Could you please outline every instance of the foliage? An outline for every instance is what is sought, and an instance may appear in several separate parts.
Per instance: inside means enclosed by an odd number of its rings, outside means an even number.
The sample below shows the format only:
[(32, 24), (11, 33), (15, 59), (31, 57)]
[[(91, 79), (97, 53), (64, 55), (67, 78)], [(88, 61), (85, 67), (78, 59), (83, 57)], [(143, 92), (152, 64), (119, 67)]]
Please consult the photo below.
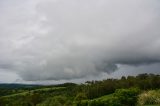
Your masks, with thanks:
[[(137, 76), (130, 76), (126, 77), (124, 76), (120, 79), (108, 79), (101, 81), (88, 81), (84, 84), (80, 84), (68, 83), (56, 85), (42, 86), (34, 86), (30, 87), (26, 86), (21, 88), (20, 89), (19, 84), (17, 88), (6, 88), (1, 87), (0, 90), (0, 106), (132, 106), (136, 105), (137, 101), (137, 96), (140, 92), (141, 89), (141, 91), (145, 91), (155, 89), (160, 89), (160, 75), (148, 74), (141, 74)], [(160, 91), (154, 91), (150, 92), (152, 91), (143, 93), (139, 96), (138, 97), (138, 103), (141, 104), (153, 104), (153, 101), (148, 101), (153, 99), (156, 100), (154, 104), (158, 102), (160, 98), (160, 97), (157, 92), (160, 92)], [(151, 96), (145, 96), (146, 94)], [(157, 93), (152, 93), (155, 92)]]
[(75, 98), (76, 101), (79, 101), (87, 99), (87, 96), (83, 93), (78, 93), (76, 97)]
[(42, 103), (36, 106), (71, 106), (72, 104), (73, 103), (64, 96), (54, 96), (56, 97), (49, 98)]
[(135, 106), (137, 101), (137, 98), (139, 97), (137, 97), (140, 92), (140, 89), (136, 88), (131, 88), (129, 89), (120, 89), (116, 90), (114, 96), (118, 98), (117, 99), (120, 103), (121, 105), (126, 106), (130, 105), (131, 106)]
[(138, 102), (138, 104), (142, 106), (145, 105), (154, 105), (159, 104), (160, 106), (160, 90), (149, 90), (151, 91), (146, 91), (139, 95)]
[(116, 92), (110, 95), (105, 96), (95, 99), (86, 101), (86, 100), (77, 103), (77, 106), (135, 106), (137, 101), (138, 94), (140, 93), (140, 89), (136, 88), (132, 88), (128, 89), (119, 89), (115, 91)]

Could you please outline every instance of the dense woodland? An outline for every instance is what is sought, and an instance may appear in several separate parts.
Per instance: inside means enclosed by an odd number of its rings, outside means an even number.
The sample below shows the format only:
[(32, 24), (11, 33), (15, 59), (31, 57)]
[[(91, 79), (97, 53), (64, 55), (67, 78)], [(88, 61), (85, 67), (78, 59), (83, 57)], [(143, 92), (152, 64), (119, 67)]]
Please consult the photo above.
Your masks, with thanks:
[(87, 81), (86, 83), (80, 84), (68, 83), (57, 85), (48, 86), (32, 85), (19, 85), (15, 84), (14, 87), (11, 85), (1, 84), (0, 87), (0, 106), (130, 106), (151, 105), (156, 106), (160, 105), (160, 75), (148, 74), (140, 74), (136, 76), (127, 76), (129, 77), (122, 76), (121, 79), (108, 79), (101, 81)]

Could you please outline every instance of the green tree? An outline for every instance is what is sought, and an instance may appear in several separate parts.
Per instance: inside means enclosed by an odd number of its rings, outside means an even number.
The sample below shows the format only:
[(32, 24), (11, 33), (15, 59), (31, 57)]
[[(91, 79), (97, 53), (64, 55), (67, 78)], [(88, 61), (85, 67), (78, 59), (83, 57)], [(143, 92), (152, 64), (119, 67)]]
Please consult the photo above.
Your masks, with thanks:
[(42, 96), (38, 93), (32, 93), (28, 95), (27, 94), (26, 98), (28, 102), (31, 106), (35, 106), (39, 103), (42, 102)]
[(117, 89), (115, 92), (114, 96), (118, 98), (118, 99), (122, 105), (123, 106), (135, 106), (137, 102), (138, 96), (139, 92), (140, 94), (140, 89), (136, 88), (131, 88), (129, 89)]
[(82, 100), (88, 99), (87, 98), (87, 97), (85, 93), (78, 93), (75, 98), (75, 99), (77, 102), (77, 106), (82, 106), (81, 103), (82, 105)]

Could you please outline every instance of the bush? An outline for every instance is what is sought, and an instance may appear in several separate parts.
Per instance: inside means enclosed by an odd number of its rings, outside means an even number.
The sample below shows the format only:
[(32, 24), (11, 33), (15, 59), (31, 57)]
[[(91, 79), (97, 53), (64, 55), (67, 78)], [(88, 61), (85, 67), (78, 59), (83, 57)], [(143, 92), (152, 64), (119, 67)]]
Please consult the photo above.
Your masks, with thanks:
[(140, 92), (141, 91), (137, 88), (131, 88), (129, 89), (120, 89), (116, 90), (114, 96), (117, 97), (118, 100), (122, 106), (127, 106), (125, 105), (130, 106), (135, 106), (137, 102), (138, 96), (138, 95)]
[(49, 98), (42, 103), (37, 105), (38, 106), (72, 106), (72, 102), (69, 100), (64, 96), (54, 96), (56, 97)]
[(35, 106), (41, 102), (42, 102), (42, 96), (38, 93), (30, 93), (32, 94), (28, 94), (26, 97), (27, 102), (31, 105), (34, 106)]
[(160, 104), (160, 90), (155, 91), (157, 90), (149, 90), (151, 91), (143, 92), (143, 93), (139, 95), (138, 102), (138, 103), (140, 106), (145, 105), (153, 105)]
[(87, 97), (85, 93), (78, 93), (75, 98), (76, 101), (81, 101), (87, 99)]
[(122, 106), (119, 99), (116, 97), (114, 96), (107, 99), (108, 100), (103, 101), (104, 105), (105, 106)]

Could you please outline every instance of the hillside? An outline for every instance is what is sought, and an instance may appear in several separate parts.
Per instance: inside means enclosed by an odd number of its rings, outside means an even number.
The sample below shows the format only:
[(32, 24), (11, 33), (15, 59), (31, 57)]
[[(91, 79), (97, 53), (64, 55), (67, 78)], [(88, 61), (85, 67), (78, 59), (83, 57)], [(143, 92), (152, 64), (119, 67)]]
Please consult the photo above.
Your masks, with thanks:
[(131, 106), (142, 105), (140, 106), (146, 105), (146, 106), (150, 105), (155, 106), (160, 104), (160, 89), (160, 77), (159, 75), (149, 74), (141, 74), (137, 76), (133, 76), (123, 77), (120, 79), (108, 79), (101, 81), (88, 81), (84, 84), (79, 84), (79, 85), (72, 83), (67, 83), (59, 85), (44, 86), (28, 85), (29, 86), (23, 85), (19, 85), (14, 88), (13, 85), (2, 86), (0, 91), (0, 106)]

